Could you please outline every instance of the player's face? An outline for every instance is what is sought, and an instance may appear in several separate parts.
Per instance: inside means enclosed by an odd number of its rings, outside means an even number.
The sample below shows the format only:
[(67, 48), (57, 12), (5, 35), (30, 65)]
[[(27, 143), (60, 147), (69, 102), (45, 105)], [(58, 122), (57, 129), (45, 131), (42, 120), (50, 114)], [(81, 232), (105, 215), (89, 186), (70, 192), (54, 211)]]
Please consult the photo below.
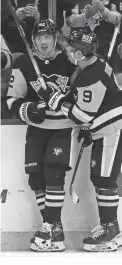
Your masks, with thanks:
[(76, 65), (76, 61), (81, 60), (82, 60), (83, 56), (84, 57), (82, 52), (81, 51), (74, 48), (75, 47), (68, 46), (67, 49), (67, 51), (66, 51), (68, 59), (71, 63)]
[(38, 49), (38, 51), (42, 57), (46, 58), (46, 57), (50, 56), (50, 55), (52, 52), (54, 48), (55, 44), (55, 39), (54, 35), (45, 33), (46, 34), (40, 34), (35, 37), (35, 43)]

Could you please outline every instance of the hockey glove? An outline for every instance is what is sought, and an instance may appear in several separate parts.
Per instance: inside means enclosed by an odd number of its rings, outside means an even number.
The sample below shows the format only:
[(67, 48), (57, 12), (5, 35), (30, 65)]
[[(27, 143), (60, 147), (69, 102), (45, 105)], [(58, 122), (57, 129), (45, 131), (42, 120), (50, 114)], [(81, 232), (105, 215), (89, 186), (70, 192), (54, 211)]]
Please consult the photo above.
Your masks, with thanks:
[(85, 141), (84, 142), (84, 147), (86, 147), (90, 145), (91, 145), (92, 141), (92, 137), (91, 133), (90, 128), (92, 124), (82, 124), (80, 127), (80, 129), (77, 140), (78, 140), (79, 143), (83, 137)]
[(48, 82), (47, 85), (47, 90), (44, 90), (42, 89), (40, 94), (41, 96), (47, 104), (51, 110), (56, 111), (58, 111), (60, 109), (65, 97), (65, 95), (60, 91), (59, 90), (56, 84), (52, 82)]
[(22, 120), (28, 124), (31, 122), (31, 123), (40, 124), (44, 121), (45, 117), (45, 106), (46, 106), (45, 102), (26, 102), (22, 104), (19, 111), (20, 116)]

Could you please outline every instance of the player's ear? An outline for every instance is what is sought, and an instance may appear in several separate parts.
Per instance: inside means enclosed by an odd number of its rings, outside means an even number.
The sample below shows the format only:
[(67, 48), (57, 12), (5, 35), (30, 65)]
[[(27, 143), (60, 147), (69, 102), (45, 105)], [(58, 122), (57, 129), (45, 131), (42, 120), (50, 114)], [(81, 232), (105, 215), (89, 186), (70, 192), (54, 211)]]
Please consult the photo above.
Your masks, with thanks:
[(84, 56), (83, 55), (82, 51), (78, 50), (75, 52), (75, 57), (76, 59), (80, 59)]

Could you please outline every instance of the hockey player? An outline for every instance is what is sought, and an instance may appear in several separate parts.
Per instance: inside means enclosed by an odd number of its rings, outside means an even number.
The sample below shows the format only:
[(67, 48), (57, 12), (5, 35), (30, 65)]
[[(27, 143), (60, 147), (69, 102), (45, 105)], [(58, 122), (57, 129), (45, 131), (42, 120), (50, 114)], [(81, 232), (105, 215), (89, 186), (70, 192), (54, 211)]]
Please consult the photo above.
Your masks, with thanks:
[[(68, 61), (66, 55), (64, 54), (56, 48), (56, 41), (55, 26), (52, 20), (42, 20), (36, 23), (33, 29), (32, 39), (34, 48), (34, 57), (38, 65), (47, 86), (45, 100), (42, 100), (42, 96), (41, 91), (42, 89), (40, 81), (37, 77), (34, 69), (29, 58), (28, 54), (23, 55), (16, 60), (10, 84), (11, 88), (8, 93), (9, 97), (7, 103), (11, 112), (17, 117), (29, 125), (27, 130), (25, 150), (25, 170), (28, 175), (29, 173), (29, 184), (31, 188), (35, 193), (37, 204), (43, 217), (43, 224), (38, 232), (36, 232), (33, 239), (32, 238), (30, 248), (35, 251), (61, 251), (65, 250), (64, 241), (64, 235), (61, 220), (61, 210), (63, 205), (65, 193), (64, 190), (64, 183), (66, 171), (70, 170), (71, 135), (73, 123), (71, 120), (66, 118), (62, 111), (57, 108), (58, 104), (58, 100), (62, 102), (66, 95), (68, 96), (70, 91), (69, 86), (69, 78), (74, 71), (75, 67)], [(50, 98), (50, 102), (47, 106), (45, 102)], [(21, 86), (19, 90), (19, 80), (21, 80)], [(52, 93), (54, 92), (56, 87), (56, 93)]]
[(91, 236), (83, 240), (84, 244), (84, 249), (90, 251), (115, 251), (120, 246), (122, 246), (122, 238), (121, 238), (119, 226), (117, 218), (117, 210), (119, 202), (119, 198), (117, 188), (117, 176), (119, 175), (122, 158), (122, 91), (120, 91), (114, 74), (112, 68), (102, 59), (95, 55), (98, 43), (96, 35), (90, 31), (88, 31), (88, 28), (81, 29), (72, 31), (69, 37), (69, 43), (70, 45), (67, 49), (67, 55), (69, 60), (75, 65), (79, 65), (79, 71), (72, 87), (72, 91), (74, 95), (75, 105), (67, 101), (61, 104), (61, 108), (66, 116), (73, 121), (83, 129), (89, 127), (89, 124), (92, 124), (90, 130), (91, 131), (93, 144), (92, 143), (91, 166), (91, 175), (90, 173), (91, 180), (95, 188), (100, 220), (100, 225), (93, 230)]

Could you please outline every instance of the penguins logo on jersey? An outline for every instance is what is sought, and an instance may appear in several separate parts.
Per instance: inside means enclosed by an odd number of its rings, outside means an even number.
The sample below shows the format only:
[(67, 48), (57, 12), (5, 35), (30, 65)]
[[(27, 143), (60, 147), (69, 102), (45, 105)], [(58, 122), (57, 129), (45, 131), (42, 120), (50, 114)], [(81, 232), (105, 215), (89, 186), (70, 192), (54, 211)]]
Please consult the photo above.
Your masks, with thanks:
[[(64, 93), (65, 94), (67, 94), (69, 91), (70, 87), (68, 86), (67, 85), (69, 78), (69, 77), (53, 74), (49, 76), (48, 76), (44, 74), (42, 74), (42, 76), (44, 79), (45, 83), (46, 83), (50, 86), (54, 87), (57, 91), (60, 91)], [(41, 90), (39, 89), (42, 89), (41, 83), (39, 79), (35, 80), (37, 81), (30, 81), (30, 83), (34, 89), (35, 90), (38, 92)]]

